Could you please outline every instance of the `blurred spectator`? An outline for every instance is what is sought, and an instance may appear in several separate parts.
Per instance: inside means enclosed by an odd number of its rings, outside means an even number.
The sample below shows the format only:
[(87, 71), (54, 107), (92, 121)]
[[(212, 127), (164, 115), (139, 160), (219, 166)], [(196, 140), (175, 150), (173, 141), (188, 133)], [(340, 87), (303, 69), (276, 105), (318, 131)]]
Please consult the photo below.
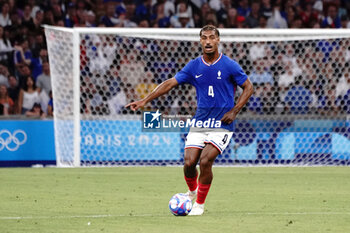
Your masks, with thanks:
[(7, 88), (8, 86), (8, 80), (9, 72), (6, 66), (0, 64), (0, 84), (5, 85)]
[(263, 88), (261, 95), (261, 101), (263, 108), (263, 113), (266, 114), (274, 114), (276, 108), (275, 91), (274, 84), (270, 82), (266, 82), (261, 84)]
[(182, 3), (179, 3), (177, 8), (178, 10), (177, 14), (173, 15), (170, 19), (171, 25), (176, 28), (193, 28), (194, 26), (194, 22), (191, 16), (191, 13), (189, 12), (192, 12), (184, 2), (180, 2)]
[(174, 23), (174, 27), (179, 28), (192, 28), (194, 27), (194, 23), (192, 19), (193, 18), (190, 18), (187, 12), (182, 12), (184, 13), (179, 13), (177, 16), (177, 18)]
[(194, 17), (195, 25), (195, 26), (200, 28), (201, 27), (203, 26), (201, 25), (205, 25), (205, 16), (210, 13), (212, 9), (210, 7), (208, 3), (203, 3), (203, 4), (200, 10), (200, 15), (195, 14), (195, 19)]
[(46, 52), (46, 57), (47, 55), (47, 50), (46, 41), (43, 33), (39, 32), (35, 35), (35, 36), (32, 41), (31, 46), (30, 48), (32, 52), (34, 57), (36, 58), (36, 57), (40, 56), (40, 52), (41, 50), (45, 50)]
[(51, 9), (50, 10), (46, 10), (44, 13), (43, 20), (42, 19), (42, 24), (50, 25), (54, 25), (55, 23), (54, 15)]
[(229, 2), (231, 1), (223, 0), (210, 0), (208, 1), (209, 5), (208, 6), (212, 9), (216, 11), (219, 11), (222, 7), (222, 5), (224, 5), (228, 3)]
[(76, 13), (77, 17), (79, 20), (78, 24), (76, 25), (83, 26), (85, 23), (85, 12), (88, 8), (88, 6), (86, 5), (84, 0), (78, 0), (76, 3)]
[(266, 16), (262, 15), (260, 15), (259, 18), (259, 28), (267, 28), (267, 22), (268, 18)]
[(28, 27), (31, 27), (29, 26), (35, 24), (33, 23), (33, 19), (31, 15), (31, 6), (27, 4), (26, 4), (23, 11), (22, 20), (22, 24)]
[(272, 14), (269, 18), (267, 22), (267, 27), (270, 28), (288, 28), (287, 22), (285, 18), (283, 18), (281, 10), (281, 5), (280, 1), (282, 0), (279, 0), (277, 4), (275, 5), (274, 5)]
[[(232, 4), (230, 0), (220, 0), (222, 1), (218, 4), (213, 4), (213, 1), (210, 1), (211, 4), (210, 5), (211, 8), (216, 11), (216, 23), (220, 23), (225, 24), (228, 19), (228, 10), (232, 8)], [(236, 14), (237, 16), (237, 11), (235, 8)], [(219, 5), (219, 9), (218, 7), (217, 5)], [(214, 25), (216, 25), (215, 23)], [(231, 13), (232, 15), (232, 12)]]
[(19, 82), (19, 86), (22, 88), (24, 86), (26, 78), (31, 75), (31, 71), (28, 65), (22, 65), (18, 67), (18, 71), (16, 76)]
[(13, 110), (15, 115), (19, 113), (18, 106), (18, 101), (20, 89), (17, 79), (12, 75), (11, 74), (8, 78), (8, 94), (10, 98), (14, 101), (15, 106)]
[(337, 101), (336, 93), (336, 89), (335, 85), (328, 85), (325, 89), (324, 95), (319, 96), (318, 101), (318, 107), (320, 111), (320, 113), (328, 115), (332, 115), (338, 113), (338, 112), (340, 109), (340, 103), (341, 99), (340, 97)]
[(302, 22), (300, 18), (294, 18), (290, 24), (290, 26), (288, 27), (298, 29), (302, 28)]
[(35, 15), (33, 19), (29, 21), (25, 24), (23, 25), (25, 26), (31, 31), (37, 31), (41, 30), (42, 25), (44, 21), (44, 12), (40, 9), (35, 12)]
[(273, 7), (270, 0), (263, 0), (261, 1), (260, 14), (266, 18), (270, 18), (272, 16), (273, 12)]
[(341, 28), (349, 28), (350, 24), (348, 17), (345, 15), (344, 14), (341, 18)]
[(83, 26), (90, 27), (95, 27), (97, 26), (96, 21), (96, 17), (94, 12), (90, 10), (89, 11), (85, 11), (85, 25)]
[(255, 114), (262, 114), (263, 112), (263, 107), (262, 98), (261, 98), (263, 95), (263, 85), (256, 85), (255, 88), (255, 90), (253, 94), (250, 98), (248, 104), (247, 102), (247, 107), (249, 111)]
[(25, 115), (28, 117), (41, 117), (39, 118), (44, 119), (46, 116), (45, 112), (42, 109), (40, 104), (38, 103), (34, 103), (33, 107), (29, 110), (25, 112)]
[(17, 69), (18, 69), (19, 66), (27, 65), (31, 65), (32, 53), (29, 48), (29, 44), (27, 40), (26, 39), (22, 39), (19, 44), (14, 46), (15, 50), (14, 59), (14, 64)]
[(345, 95), (350, 88), (350, 69), (348, 65), (343, 71), (342, 73), (342, 77), (339, 80), (336, 86), (336, 94), (335, 92), (336, 97), (340, 97)]
[(300, 13), (300, 19), (301, 19), (304, 26), (307, 27), (311, 27), (311, 23), (317, 21), (318, 16), (318, 12), (313, 8), (312, 2), (307, 2), (309, 3), (306, 3), (304, 8)]
[(204, 21), (204, 25), (210, 24), (212, 25), (216, 25), (214, 26), (218, 25), (218, 22), (217, 17), (215, 13), (215, 11), (211, 11), (205, 16)]
[(71, 2), (68, 4), (68, 8), (67, 13), (65, 17), (64, 24), (67, 27), (72, 27), (79, 24), (79, 19), (77, 15), (76, 6), (73, 2)]
[(21, 114), (25, 114), (28, 111), (32, 109), (35, 103), (40, 103), (40, 99), (39, 94), (36, 88), (36, 86), (34, 80), (31, 76), (28, 76), (25, 81), (23, 88), (20, 89), (18, 104), (19, 113)]
[[(137, 85), (140, 81), (141, 80), (143, 80), (145, 68), (145, 65), (143, 61), (137, 56), (137, 52), (135, 49), (134, 52), (130, 52), (129, 54), (123, 56), (122, 61), (121, 59), (120, 73), (121, 81), (125, 83), (129, 83), (133, 85), (133, 86)], [(128, 78), (132, 75), (133, 79)]]
[(274, 84), (274, 80), (271, 74), (266, 70), (266, 66), (265, 61), (264, 59), (257, 59), (257, 60), (253, 62), (253, 72), (249, 75), (249, 79), (250, 79), (252, 83), (257, 84), (269, 83), (273, 85)]
[(51, 7), (52, 11), (55, 21), (55, 22), (59, 22), (58, 21), (63, 19), (63, 13), (62, 9), (60, 5), (56, 3), (53, 3)]
[(137, 84), (136, 84), (135, 88), (137, 93), (139, 97), (139, 99), (143, 99), (145, 97), (154, 90), (157, 85), (153, 80), (154, 80), (154, 76), (152, 72), (148, 71), (149, 72), (146, 72), (143, 79)]
[(47, 51), (45, 47), (44, 47), (40, 49), (39, 56), (37, 57), (32, 58), (31, 61), (32, 75), (35, 80), (37, 80), (38, 76), (42, 74), (43, 72), (43, 64), (44, 62), (48, 62), (48, 55)]
[(138, 25), (138, 27), (143, 28), (148, 28), (150, 26), (148, 21), (146, 20), (141, 20)]
[(284, 73), (279, 77), (278, 82), (278, 86), (284, 88), (289, 86), (295, 82), (295, 76), (300, 75), (300, 72), (299, 74), (294, 71), (292, 67), (292, 63), (290, 62), (289, 61), (285, 67)]
[(9, 37), (10, 35), (10, 30), (9, 32), (10, 27), (6, 27), (4, 28), (0, 26), (0, 63), (6, 65), (10, 68), (13, 65), (11, 60), (13, 57), (13, 53), (14, 49), (12, 45), (11, 41)]
[(12, 22), (10, 18), (10, 7), (8, 2), (4, 2), (1, 7), (0, 20), (0, 25), (3, 27), (12, 25)]
[(134, 2), (133, 2), (127, 1), (129, 2), (125, 2), (125, 13), (120, 14), (116, 22), (115, 26), (120, 27), (137, 27), (136, 20), (137, 22), (137, 20), (135, 16), (135, 10), (136, 6)]
[(9, 97), (8, 92), (8, 91), (5, 85), (1, 84), (0, 85), (0, 115), (6, 115), (13, 114), (14, 112), (14, 101)]
[(11, 25), (7, 25), (7, 26), (11, 26), (13, 28), (17, 28), (21, 26), (22, 26), (22, 19), (19, 14), (18, 12), (11, 12), (10, 17), (11, 21)]
[(237, 28), (238, 26), (238, 22), (237, 17), (238, 19), (237, 10), (234, 8), (230, 8), (228, 11), (227, 15), (227, 19), (224, 25), (224, 27), (231, 28)]
[(124, 85), (122, 85), (118, 88), (117, 89), (117, 94), (114, 96), (109, 100), (108, 101), (108, 105), (110, 112), (111, 115), (115, 115), (120, 114), (124, 107), (128, 102), (127, 96), (126, 95), (124, 91)]
[(265, 52), (266, 48), (266, 44), (263, 42), (254, 42), (254, 44), (250, 47), (249, 52), (249, 56), (252, 61), (254, 61), (261, 58), (265, 57), (266, 53)]
[(331, 5), (328, 5), (327, 12), (326, 16), (322, 22), (321, 25), (322, 28), (340, 28), (341, 26), (341, 21), (339, 15), (338, 17), (338, 13), (337, 6), (333, 4), (329, 4)]
[(36, 84), (37, 87), (39, 92), (41, 92), (41, 90), (45, 91), (48, 96), (51, 91), (51, 82), (50, 71), (50, 67), (48, 61), (44, 61), (42, 64), (42, 74), (37, 77)]
[(289, 28), (292, 28), (292, 25), (295, 19), (297, 19), (297, 17), (296, 8), (292, 6), (290, 7), (288, 7), (286, 11), (286, 16), (287, 24)]
[(155, 15), (152, 16), (152, 25), (150, 26), (157, 27), (169, 27), (170, 25), (170, 17), (166, 16), (165, 13), (165, 3), (161, 1), (154, 6), (155, 10)]
[(282, 57), (282, 62), (286, 65), (283, 67), (290, 66), (288, 67), (291, 71), (292, 70), (294, 76), (296, 76), (301, 75), (301, 71), (302, 72), (298, 64), (297, 59), (296, 53), (294, 48), (292, 44), (286, 43), (283, 47), (281, 53), (282, 51), (283, 56)]
[(140, 24), (140, 22), (146, 20), (147, 22), (151, 19), (152, 9), (152, 0), (142, 0), (144, 1), (140, 1), (138, 5), (136, 6), (135, 13), (136, 18), (138, 23)]
[(350, 88), (345, 95), (341, 98), (341, 103), (342, 109), (346, 114), (350, 114)]
[(53, 117), (53, 113), (54, 109), (53, 103), (52, 90), (49, 94), (49, 97), (50, 99), (48, 103), (47, 110), (47, 115), (51, 117)]
[(305, 83), (302, 83), (302, 77), (300, 76), (298, 77), (297, 77), (294, 85), (291, 85), (289, 89), (286, 94), (284, 101), (290, 114), (305, 114), (309, 113), (310, 108), (309, 108), (313, 100), (312, 99), (312, 93), (306, 87)]
[(117, 16), (115, 13), (115, 6), (113, 2), (112, 1), (108, 1), (104, 3), (105, 7), (105, 15), (102, 16), (100, 21), (103, 26), (110, 27), (114, 27), (117, 23), (118, 25), (119, 21)]
[(237, 9), (238, 15), (245, 17), (246, 17), (250, 14), (251, 10), (251, 8), (250, 8), (248, 0), (240, 0), (238, 1), (238, 5)]
[(245, 25), (249, 28), (255, 28), (259, 27), (259, 19), (260, 13), (259, 15), (260, 7), (260, 2), (256, 0), (252, 2), (250, 14), (246, 16), (245, 23)]
[(36, 4), (36, 0), (28, 0), (28, 5), (30, 6), (31, 10), (31, 16), (34, 20), (36, 13), (36, 12), (40, 10), (40, 7)]

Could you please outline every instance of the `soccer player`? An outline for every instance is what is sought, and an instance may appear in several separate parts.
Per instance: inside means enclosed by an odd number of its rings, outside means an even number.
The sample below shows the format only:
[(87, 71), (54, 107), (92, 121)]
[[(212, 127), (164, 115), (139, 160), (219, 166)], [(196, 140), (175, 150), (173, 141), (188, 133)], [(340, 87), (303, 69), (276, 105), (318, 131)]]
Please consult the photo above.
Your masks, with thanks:
[[(141, 100), (130, 103), (126, 106), (135, 111), (154, 99), (166, 93), (179, 84), (188, 83), (192, 85), (196, 88), (197, 96), (197, 109), (194, 119), (204, 121), (210, 118), (217, 120), (221, 120), (221, 125), (220, 129), (210, 129), (203, 131), (191, 129), (186, 139), (184, 161), (184, 177), (189, 189), (187, 193), (191, 200), (197, 199), (189, 215), (202, 215), (204, 211), (204, 203), (213, 179), (212, 166), (216, 158), (228, 145), (233, 133), (234, 127), (234, 121), (238, 113), (247, 102), (253, 91), (253, 86), (247, 76), (237, 62), (224, 55), (218, 51), (218, 46), (220, 41), (220, 37), (218, 29), (211, 25), (206, 25), (200, 31), (200, 42), (202, 49), (203, 55), (191, 61), (180, 71), (174, 77), (167, 80), (156, 87), (154, 91)], [(236, 85), (242, 86), (243, 91), (236, 104), (234, 102), (234, 94), (236, 89)], [(199, 161), (200, 173), (198, 179), (198, 172), (196, 167)]]

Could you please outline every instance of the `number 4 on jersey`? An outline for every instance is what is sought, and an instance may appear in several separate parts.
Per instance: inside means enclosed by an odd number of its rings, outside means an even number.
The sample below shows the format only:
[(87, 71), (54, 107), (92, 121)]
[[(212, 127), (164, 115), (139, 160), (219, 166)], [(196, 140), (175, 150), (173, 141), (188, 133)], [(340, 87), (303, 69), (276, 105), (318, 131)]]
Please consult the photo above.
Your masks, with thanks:
[(208, 92), (208, 96), (210, 96), (214, 97), (214, 93), (213, 86), (209, 85)]

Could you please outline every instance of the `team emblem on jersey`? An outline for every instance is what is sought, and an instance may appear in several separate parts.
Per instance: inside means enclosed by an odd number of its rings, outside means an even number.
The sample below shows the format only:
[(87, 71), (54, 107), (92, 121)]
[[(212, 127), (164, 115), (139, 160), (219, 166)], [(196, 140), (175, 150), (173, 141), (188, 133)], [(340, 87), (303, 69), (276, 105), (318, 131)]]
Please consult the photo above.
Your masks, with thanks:
[(217, 76), (218, 74), (217, 79), (221, 79), (221, 71), (219, 70), (217, 74)]

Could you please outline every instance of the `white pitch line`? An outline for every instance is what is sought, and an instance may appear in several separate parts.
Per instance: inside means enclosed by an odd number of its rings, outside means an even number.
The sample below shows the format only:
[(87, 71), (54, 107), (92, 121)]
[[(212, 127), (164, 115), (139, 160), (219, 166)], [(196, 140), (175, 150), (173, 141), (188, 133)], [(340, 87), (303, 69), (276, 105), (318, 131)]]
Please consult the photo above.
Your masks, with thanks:
[(145, 214), (123, 214), (120, 215), (85, 215), (61, 216), (11, 216), (13, 217), (7, 216), (0, 216), (0, 220), (12, 220), (31, 219), (61, 219), (80, 218), (101, 218), (120, 217), (147, 217), (158, 216), (162, 216), (164, 215)]
[(274, 213), (264, 212), (256, 212), (254, 213), (246, 213), (244, 214), (251, 215), (350, 215), (350, 212), (286, 212), (282, 213), (278, 212)]
[[(62, 216), (0, 216), (0, 220), (15, 220), (36, 219), (64, 219), (85, 218), (102, 218), (123, 217), (165, 217), (165, 215), (145, 214), (122, 214), (118, 215), (84, 215)], [(350, 212), (231, 212), (231, 214), (242, 215), (350, 215)]]

